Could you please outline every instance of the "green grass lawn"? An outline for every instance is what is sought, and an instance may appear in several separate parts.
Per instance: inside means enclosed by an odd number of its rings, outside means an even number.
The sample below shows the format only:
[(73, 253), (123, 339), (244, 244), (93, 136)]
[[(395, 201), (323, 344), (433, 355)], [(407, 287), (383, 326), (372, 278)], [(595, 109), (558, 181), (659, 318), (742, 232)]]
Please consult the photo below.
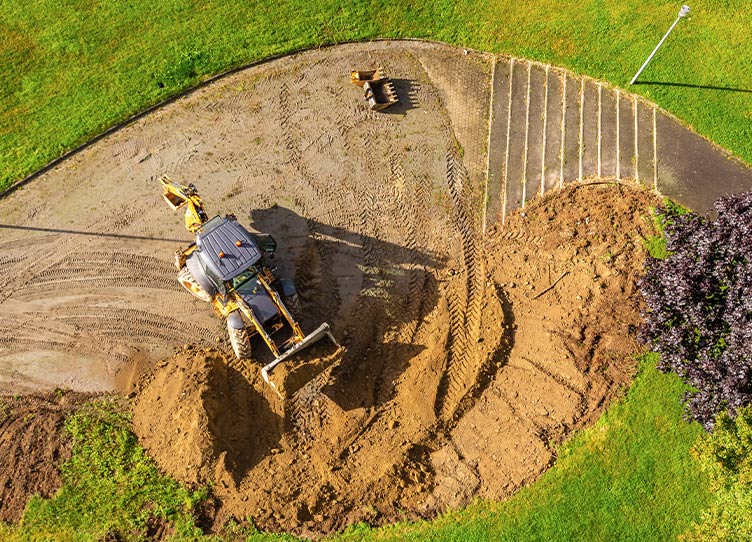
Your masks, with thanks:
[[(147, 2), (7, 0), (0, 11), (0, 93), (0, 187), (7, 186), (116, 123), (223, 70), (291, 50), (348, 40), (382, 37), (419, 37), (550, 62), (624, 87), (674, 19), (680, 3), (657, 1), (550, 0), (535, 2), (440, 0), (311, 1), (305, 2), (175, 1)], [(705, 484), (688, 452), (701, 430), (681, 420), (680, 385), (676, 377), (658, 374), (652, 361), (646, 361), (626, 399), (610, 408), (598, 424), (562, 447), (559, 463), (538, 482), (504, 503), (478, 503), (429, 523), (403, 524), (383, 529), (353, 528), (339, 540), (670, 540), (686, 530), (708, 501)], [(642, 84), (631, 89), (657, 102), (707, 136), (752, 164), (752, 46), (748, 39), (752, 16), (742, 1), (710, 0), (694, 5), (692, 18), (682, 22), (641, 79), (671, 85)], [(115, 423), (112, 437), (120, 462), (89, 475), (72, 467), (69, 485), (89, 484), (90, 496), (66, 488), (52, 501), (33, 500), (21, 527), (0, 526), (2, 540), (57, 540), (60, 532), (74, 540), (94, 540), (113, 529), (129, 533), (143, 528), (144, 517), (125, 511), (122, 518), (113, 512), (110, 491), (127, 496), (130, 507), (142, 493), (189, 538), (193, 538), (188, 509), (196, 498), (151, 470), (120, 424), (105, 417), (102, 425), (71, 427), (81, 437), (79, 453), (102, 453), (107, 424)], [(84, 513), (106, 519), (86, 534)], [(122, 477), (112, 486), (112, 472)], [(268, 539), (257, 532), (252, 540)]]
[[(541, 0), (534, 2), (447, 0), (352, 0), (345, 2), (326, 0), (255, 2), (232, 0), (129, 2), (78, 0), (7, 0), (0, 11), (0, 173), (0, 187), (7, 186), (116, 123), (223, 70), (292, 50), (343, 41), (385, 37), (418, 37), (554, 63), (624, 87), (678, 14), (679, 3), (663, 1)], [(752, 164), (752, 43), (748, 38), (752, 15), (742, 1), (709, 0), (693, 5), (692, 15), (679, 26), (641, 78), (645, 81), (661, 81), (672, 85), (636, 85), (633, 89), (660, 104), (707, 136)]]
[(116, 541), (136, 540), (159, 531), (160, 524), (170, 522), (170, 527), (181, 539), (190, 540), (201, 534), (195, 525), (194, 507), (206, 497), (206, 490), (190, 492), (158, 471), (130, 429), (130, 417), (117, 402), (97, 399), (66, 420), (65, 427), (72, 439), (73, 449), (71, 458), (62, 465), (63, 486), (53, 498), (45, 499), (34, 497), (28, 504), (20, 525), (16, 528), (0, 524), (0, 540), (7, 542), (33, 541), (76, 542), (109, 540)]

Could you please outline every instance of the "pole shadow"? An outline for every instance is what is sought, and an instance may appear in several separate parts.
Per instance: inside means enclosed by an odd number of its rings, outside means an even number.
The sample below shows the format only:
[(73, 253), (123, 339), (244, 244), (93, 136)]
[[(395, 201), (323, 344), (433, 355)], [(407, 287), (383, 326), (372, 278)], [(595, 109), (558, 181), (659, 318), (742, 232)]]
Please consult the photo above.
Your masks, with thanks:
[(0, 224), (0, 229), (11, 229), (34, 232), (55, 233), (70, 235), (76, 235), (120, 239), (125, 239), (150, 241), (185, 243), (186, 239), (160, 238), (134, 235), (98, 232), (91, 232), (87, 231), (52, 228), (47, 228), (28, 226), (5, 224)]
[(732, 92), (752, 93), (752, 89), (723, 86), (709, 85), (705, 85), (663, 81), (641, 81), (639, 80), (634, 83), (634, 86), (641, 85), (646, 85), (669, 86), (689, 88), (709, 90)]

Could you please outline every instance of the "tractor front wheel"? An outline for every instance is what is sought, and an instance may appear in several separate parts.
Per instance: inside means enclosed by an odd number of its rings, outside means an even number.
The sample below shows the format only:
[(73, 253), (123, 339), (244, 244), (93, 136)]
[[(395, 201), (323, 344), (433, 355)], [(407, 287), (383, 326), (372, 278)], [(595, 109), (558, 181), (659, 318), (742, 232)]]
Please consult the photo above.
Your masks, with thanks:
[(236, 329), (228, 322), (227, 329), (230, 340), (235, 356), (239, 359), (251, 359), (251, 342), (246, 328)]

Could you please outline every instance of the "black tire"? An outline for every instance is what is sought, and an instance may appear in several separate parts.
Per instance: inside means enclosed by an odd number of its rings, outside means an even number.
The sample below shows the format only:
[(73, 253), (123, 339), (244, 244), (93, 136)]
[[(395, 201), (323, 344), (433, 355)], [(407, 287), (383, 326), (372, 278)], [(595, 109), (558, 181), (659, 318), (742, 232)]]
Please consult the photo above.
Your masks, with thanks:
[(191, 294), (202, 301), (211, 302), (212, 298), (211, 294), (202, 288), (191, 273), (188, 267), (183, 267), (178, 274), (178, 280), (182, 286), (186, 288)]
[(250, 359), (252, 354), (250, 339), (246, 328), (244, 328), (239, 330), (232, 327), (228, 324), (227, 328), (229, 337), (235, 356), (239, 359)]

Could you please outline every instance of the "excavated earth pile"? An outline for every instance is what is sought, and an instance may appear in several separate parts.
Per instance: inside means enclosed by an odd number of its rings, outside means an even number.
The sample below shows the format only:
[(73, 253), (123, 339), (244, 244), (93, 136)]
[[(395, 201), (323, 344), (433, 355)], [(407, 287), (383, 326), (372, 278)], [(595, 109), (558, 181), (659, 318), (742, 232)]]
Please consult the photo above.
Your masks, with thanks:
[[(633, 333), (640, 319), (635, 290), (636, 265), (643, 257), (642, 239), (653, 233), (648, 209), (657, 203), (652, 194), (630, 185), (598, 185), (576, 185), (535, 201), (479, 242), (473, 260), (477, 275), (468, 288), (469, 274), (445, 270), (435, 275), (435, 300), (420, 318), (397, 324), (395, 300), (387, 299), (351, 325), (349, 349), (335, 360), (316, 359), (329, 349), (318, 345), (307, 363), (334, 364), (283, 402), (258, 378), (258, 372), (217, 351), (188, 348), (162, 363), (138, 386), (134, 422), (137, 434), (163, 470), (189, 484), (211, 482), (220, 504), (215, 523), (252, 516), (259, 528), (315, 534), (336, 530), (357, 521), (381, 524), (402, 517), (426, 517), (465, 504), (474, 496), (501, 498), (530, 482), (555, 461), (555, 448), (572, 430), (593, 421), (609, 401), (629, 384), (635, 367)], [(358, 339), (368, 343), (358, 349)]]

